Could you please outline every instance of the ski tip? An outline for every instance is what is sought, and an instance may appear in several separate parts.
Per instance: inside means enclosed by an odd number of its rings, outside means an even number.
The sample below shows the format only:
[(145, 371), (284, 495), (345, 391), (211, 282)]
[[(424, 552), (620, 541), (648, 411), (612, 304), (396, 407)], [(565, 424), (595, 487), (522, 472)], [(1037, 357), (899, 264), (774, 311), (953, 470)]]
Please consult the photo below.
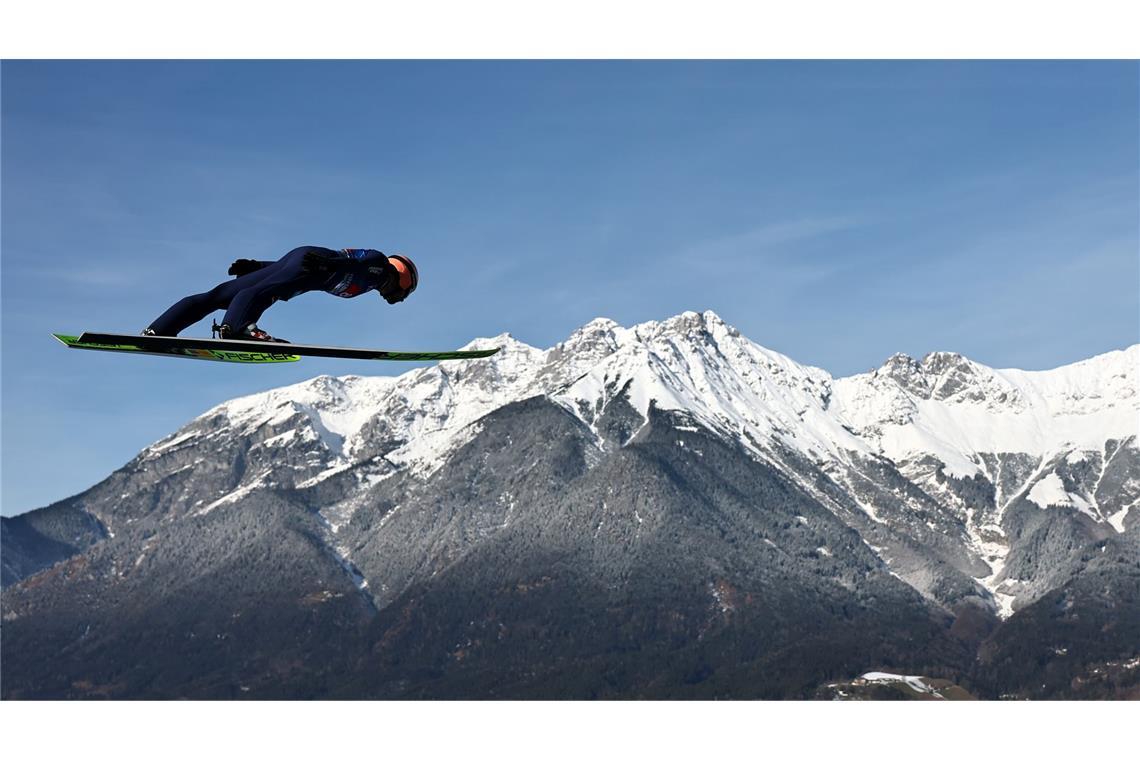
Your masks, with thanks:
[(486, 349), (470, 350), (459, 352), (463, 358), (486, 358), (498, 353), (501, 351), (501, 347), (496, 347), (491, 349)]
[(50, 333), (53, 338), (66, 346), (70, 347), (80, 339), (76, 336), (57, 333)]

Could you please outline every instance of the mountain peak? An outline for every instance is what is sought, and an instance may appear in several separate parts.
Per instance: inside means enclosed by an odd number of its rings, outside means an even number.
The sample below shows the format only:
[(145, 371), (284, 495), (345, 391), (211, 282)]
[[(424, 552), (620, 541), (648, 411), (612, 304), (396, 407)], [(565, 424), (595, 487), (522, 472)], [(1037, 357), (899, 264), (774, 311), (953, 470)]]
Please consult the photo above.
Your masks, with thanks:
[(718, 330), (731, 329), (713, 310), (707, 310), (703, 312), (696, 312), (689, 309), (679, 314), (669, 318), (660, 323), (661, 328), (682, 332), (697, 332), (701, 331), (710, 332)]
[(926, 385), (926, 379), (923, 374), (922, 365), (912, 357), (903, 353), (895, 353), (885, 361), (883, 365), (872, 373), (875, 376), (884, 376), (893, 380), (903, 388), (913, 393), (921, 393), (920, 389), (924, 389)]
[(460, 350), (480, 350), (494, 348), (500, 348), (504, 350), (508, 350), (512, 348), (521, 348), (532, 349), (532, 347), (520, 341), (509, 332), (504, 332), (492, 337), (479, 337), (462, 346)]
[(606, 317), (596, 317), (583, 325), (575, 331), (575, 334), (582, 333), (611, 332), (620, 328), (620, 324), (614, 320)]
[(934, 351), (925, 355), (920, 362), (925, 372), (932, 373), (941, 373), (951, 369), (969, 367), (975, 364), (959, 353), (946, 351)]
[(553, 350), (574, 350), (592, 345), (603, 344), (609, 346), (611, 350), (616, 347), (624, 330), (618, 322), (602, 316), (591, 320), (577, 329), (565, 340), (555, 346)]
[(926, 354), (920, 362), (904, 353), (897, 353), (888, 358), (881, 367), (869, 374), (872, 380), (885, 378), (916, 398), (922, 400), (986, 402), (1005, 406), (1021, 404), (1018, 390), (992, 369), (977, 363), (956, 352), (937, 351)]

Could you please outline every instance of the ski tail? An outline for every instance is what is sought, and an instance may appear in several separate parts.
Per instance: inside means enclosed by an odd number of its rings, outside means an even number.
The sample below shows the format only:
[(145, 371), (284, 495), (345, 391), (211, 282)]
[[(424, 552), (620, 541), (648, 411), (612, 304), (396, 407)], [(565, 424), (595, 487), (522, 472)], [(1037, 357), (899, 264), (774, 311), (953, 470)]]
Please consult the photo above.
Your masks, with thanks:
[(295, 362), (300, 360), (300, 356), (281, 352), (269, 352), (215, 348), (141, 346), (127, 340), (88, 341), (79, 336), (52, 333), (53, 337), (70, 348), (129, 353), (140, 355), (152, 355), (245, 364), (274, 364)]

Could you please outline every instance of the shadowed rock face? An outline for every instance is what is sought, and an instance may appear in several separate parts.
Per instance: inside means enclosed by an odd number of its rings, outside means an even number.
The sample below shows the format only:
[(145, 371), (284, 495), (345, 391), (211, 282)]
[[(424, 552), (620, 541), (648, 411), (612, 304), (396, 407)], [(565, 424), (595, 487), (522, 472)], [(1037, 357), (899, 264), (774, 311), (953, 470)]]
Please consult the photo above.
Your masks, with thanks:
[[(867, 446), (822, 454), (803, 448), (795, 417), (832, 413), (829, 378), (766, 352), (732, 376), (745, 349), (737, 332), (703, 314), (661, 325), (624, 329), (599, 319), (547, 353), (520, 347), (516, 363), (429, 368), (396, 379), (328, 378), (212, 410), (81, 495), (3, 522), (3, 697), (152, 698), (819, 697), (822, 687), (875, 669), (949, 679), (977, 696), (1112, 696), (1128, 692), (1140, 627), (1140, 561), (1135, 525), (1140, 466), (1134, 438), (1108, 440), (1101, 450), (979, 453), (974, 475), (951, 474), (935, 452), (895, 460)], [(947, 353), (919, 362), (896, 356), (867, 383), (874, 392), (897, 393), (867, 437), (920, 411), (917, 402), (1024, 405), (984, 368)], [(769, 438), (645, 397), (645, 375), (630, 372), (625, 350), (642, 352), (678, 396), (711, 381), (791, 400)], [(708, 367), (675, 364), (691, 350), (712, 358)], [(346, 404), (359, 419), (354, 433), (346, 427)], [(487, 411), (461, 417), (465, 403)], [(644, 340), (664, 341), (658, 354)]]
[(0, 566), (2, 570), (2, 585), (6, 586), (34, 574), (82, 551), (104, 538), (106, 533), (101, 523), (90, 514), (72, 504), (62, 502), (53, 506), (22, 515), (17, 519), (5, 522), (0, 549)]

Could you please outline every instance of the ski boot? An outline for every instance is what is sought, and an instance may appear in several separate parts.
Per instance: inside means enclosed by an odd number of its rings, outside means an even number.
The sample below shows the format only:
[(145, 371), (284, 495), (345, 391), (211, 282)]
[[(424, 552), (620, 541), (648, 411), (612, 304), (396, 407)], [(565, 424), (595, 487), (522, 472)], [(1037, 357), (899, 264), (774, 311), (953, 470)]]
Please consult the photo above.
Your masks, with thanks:
[(265, 342), (288, 343), (289, 341), (273, 337), (253, 324), (246, 326), (243, 330), (236, 332), (229, 325), (224, 323), (219, 325), (215, 322), (212, 328), (214, 336), (221, 339), (258, 341)]

